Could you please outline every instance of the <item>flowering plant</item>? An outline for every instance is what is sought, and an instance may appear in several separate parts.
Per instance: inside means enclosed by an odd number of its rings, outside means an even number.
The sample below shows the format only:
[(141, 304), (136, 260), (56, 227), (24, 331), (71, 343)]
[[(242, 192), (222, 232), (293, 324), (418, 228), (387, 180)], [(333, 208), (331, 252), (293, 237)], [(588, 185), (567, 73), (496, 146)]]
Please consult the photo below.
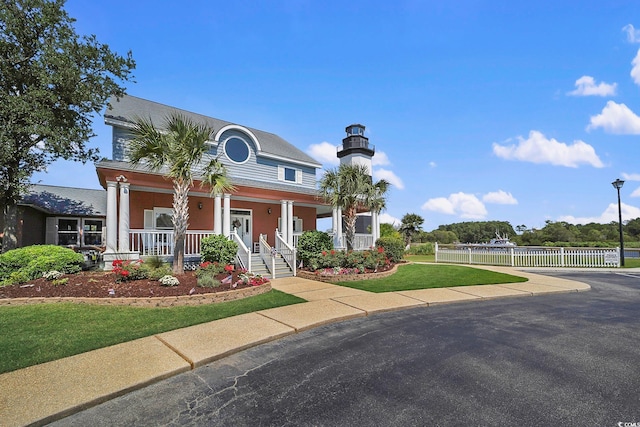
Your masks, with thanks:
[(266, 278), (265, 278), (259, 274), (254, 274), (245, 271), (238, 276), (238, 280), (235, 285), (242, 284), (248, 284), (252, 286), (258, 286), (270, 281)]
[(234, 266), (230, 264), (229, 264), (224, 267), (224, 270), (229, 273), (233, 272), (234, 268)]
[(170, 275), (166, 275), (159, 279), (159, 282), (164, 286), (177, 286), (180, 284), (179, 280), (175, 277)]
[(113, 270), (116, 276), (116, 282), (120, 282), (130, 280), (137, 280), (147, 278), (148, 274), (147, 270), (141, 268), (143, 261), (142, 259), (133, 261), (129, 260), (124, 261), (122, 260), (115, 260), (112, 262)]

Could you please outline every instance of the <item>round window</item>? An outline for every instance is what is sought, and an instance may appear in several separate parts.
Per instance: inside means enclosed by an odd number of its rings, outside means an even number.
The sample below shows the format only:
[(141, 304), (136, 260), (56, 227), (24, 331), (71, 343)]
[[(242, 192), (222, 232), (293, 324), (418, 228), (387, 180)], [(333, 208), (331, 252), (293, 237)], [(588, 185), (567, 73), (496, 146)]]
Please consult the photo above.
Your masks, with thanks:
[(227, 157), (232, 161), (238, 163), (242, 163), (248, 160), (249, 156), (249, 147), (245, 141), (237, 137), (232, 137), (226, 140), (224, 150)]

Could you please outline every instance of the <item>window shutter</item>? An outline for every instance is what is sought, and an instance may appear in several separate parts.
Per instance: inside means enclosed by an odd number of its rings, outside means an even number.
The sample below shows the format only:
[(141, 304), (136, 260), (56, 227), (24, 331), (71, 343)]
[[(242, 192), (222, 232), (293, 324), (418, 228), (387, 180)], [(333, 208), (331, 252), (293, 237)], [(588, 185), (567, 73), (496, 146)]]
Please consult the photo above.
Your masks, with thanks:
[(279, 181), (283, 181), (285, 179), (284, 176), (284, 167), (280, 166), (278, 166), (278, 179)]
[(154, 211), (152, 210), (146, 210), (145, 208), (144, 213), (144, 229), (154, 229)]
[(57, 233), (58, 229), (57, 224), (57, 218), (53, 217), (46, 217), (45, 244), (57, 245), (58, 241), (57, 240)]
[(296, 170), (296, 182), (297, 184), (301, 184), (302, 182), (302, 171), (300, 170)]

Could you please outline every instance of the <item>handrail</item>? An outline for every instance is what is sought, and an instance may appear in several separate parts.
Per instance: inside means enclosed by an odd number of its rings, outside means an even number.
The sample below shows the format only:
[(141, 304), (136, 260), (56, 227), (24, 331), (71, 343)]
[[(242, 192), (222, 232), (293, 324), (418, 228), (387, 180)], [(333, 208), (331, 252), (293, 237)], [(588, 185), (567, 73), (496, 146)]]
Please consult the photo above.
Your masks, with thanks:
[(283, 238), (281, 233), (276, 228), (275, 232), (275, 236), (276, 250), (281, 255), (292, 271), (294, 276), (298, 275), (297, 274), (296, 267), (296, 249), (288, 244)]
[(230, 232), (229, 239), (235, 241), (238, 245), (238, 251), (236, 257), (236, 259), (240, 265), (240, 267), (248, 271), (251, 271), (251, 253), (242, 240), (239, 236), (235, 227), (234, 230)]
[(260, 234), (259, 240), (260, 244), (260, 256), (263, 262), (270, 274), (272, 279), (276, 279), (275, 257), (276, 253), (275, 249), (270, 246), (267, 241), (267, 235)]

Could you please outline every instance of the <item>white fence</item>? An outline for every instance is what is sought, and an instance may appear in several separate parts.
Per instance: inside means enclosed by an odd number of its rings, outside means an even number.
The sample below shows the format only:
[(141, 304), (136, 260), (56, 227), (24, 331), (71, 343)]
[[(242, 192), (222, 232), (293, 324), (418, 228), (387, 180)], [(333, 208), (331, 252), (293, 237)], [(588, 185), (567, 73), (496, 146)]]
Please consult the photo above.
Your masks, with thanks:
[(607, 267), (620, 267), (620, 248), (573, 248), (551, 247), (510, 247), (485, 245), (481, 246), (473, 245), (460, 245), (453, 247), (440, 247), (436, 242), (435, 249), (435, 257), (437, 262), (468, 264), (477, 264), (522, 267), (588, 267), (592, 268)]

